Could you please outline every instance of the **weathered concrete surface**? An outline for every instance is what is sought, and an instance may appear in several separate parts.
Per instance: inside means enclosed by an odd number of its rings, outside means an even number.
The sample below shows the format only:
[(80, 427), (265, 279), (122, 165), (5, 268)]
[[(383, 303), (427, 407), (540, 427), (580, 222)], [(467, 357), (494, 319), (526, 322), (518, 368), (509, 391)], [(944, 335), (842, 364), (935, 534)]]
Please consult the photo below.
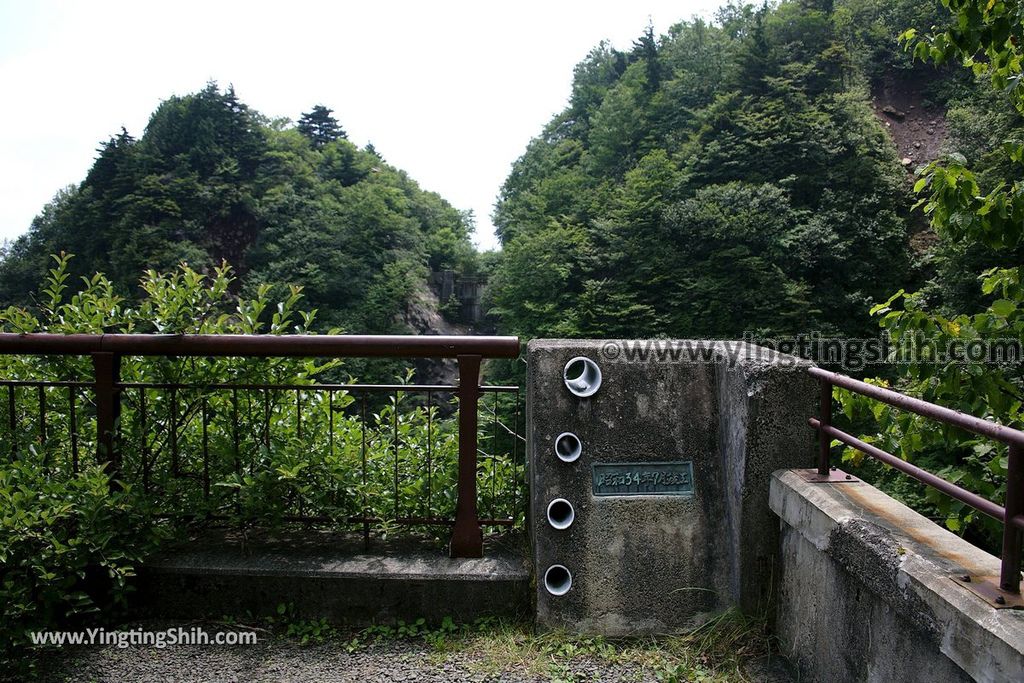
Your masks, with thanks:
[(817, 382), (804, 371), (811, 363), (790, 356), (778, 357), (759, 347), (747, 345), (738, 348), (722, 344), (718, 351), (719, 361), (716, 366), (717, 393), (721, 416), (718, 431), (719, 456), (723, 464), (725, 509), (731, 548), (730, 595), (733, 602), (749, 613), (760, 613), (770, 606), (775, 559), (778, 552), (778, 525), (767, 501), (772, 473), (780, 468), (810, 466), (815, 457), (815, 434), (807, 425), (807, 418), (817, 413), (819, 390)]
[(804, 681), (1024, 681), (1024, 611), (995, 609), (950, 579), (956, 575), (998, 575), (999, 561), (865, 483), (810, 484), (793, 472), (776, 472), (771, 483), (771, 507), (782, 520), (782, 565), (779, 577), (775, 628), (787, 654), (800, 670)]
[(444, 550), (410, 540), (389, 544), (375, 543), (372, 551), (363, 551), (360, 539), (340, 534), (306, 533), (243, 539), (231, 534), (211, 534), (186, 546), (171, 549), (146, 562), (139, 574), (139, 597), (145, 611), (167, 618), (214, 618), (226, 615), (273, 615), (279, 604), (291, 604), (295, 618), (326, 618), (334, 623), (358, 626), (421, 618), (438, 622), (446, 615), (462, 622), (488, 615), (518, 617), (528, 613), (531, 602), (529, 569), (523, 542), (487, 543), (483, 559), (450, 559)]
[[(790, 361), (787, 369), (750, 345), (700, 342), (710, 353), (704, 358), (677, 357), (628, 361), (622, 351), (629, 342), (536, 340), (529, 343), (527, 391), (531, 497), (531, 533), (534, 550), (538, 626), (612, 635), (666, 632), (693, 626), (731, 605), (753, 606), (769, 592), (778, 528), (766, 502), (770, 473), (781, 466), (808, 465), (813, 458), (813, 434), (804, 426), (816, 400), (813, 382)], [(601, 497), (593, 496), (591, 468), (594, 463), (625, 463), (646, 461), (669, 462), (692, 461), (695, 485), (692, 497), (650, 495)], [(603, 386), (594, 396), (581, 400), (563, 385), (563, 367), (574, 356), (587, 356), (602, 366)], [(543, 586), (544, 571), (553, 564), (563, 564), (573, 573), (573, 587), (565, 596), (551, 596)], [(547, 504), (555, 498), (566, 498), (576, 509), (576, 522), (566, 530), (555, 530), (546, 521)], [(561, 462), (552, 451), (555, 438), (565, 431), (574, 432), (583, 442), (583, 455), (573, 463)], [(688, 342), (658, 342), (664, 346), (683, 345)]]

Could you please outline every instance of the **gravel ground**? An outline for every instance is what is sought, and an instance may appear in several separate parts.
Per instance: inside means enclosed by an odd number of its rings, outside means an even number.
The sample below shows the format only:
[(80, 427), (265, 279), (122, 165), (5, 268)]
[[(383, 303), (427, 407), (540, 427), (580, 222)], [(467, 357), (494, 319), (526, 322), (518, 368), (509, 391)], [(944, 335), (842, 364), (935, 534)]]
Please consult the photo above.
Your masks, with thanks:
[[(551, 679), (513, 672), (490, 673), (468, 653), (438, 654), (420, 641), (402, 641), (377, 644), (350, 655), (336, 645), (301, 646), (285, 640), (272, 640), (250, 647), (194, 647), (182, 646), (160, 650), (144, 648), (78, 648), (63, 652), (44, 665), (44, 680), (107, 683), (137, 682), (215, 683), (324, 681), (328, 682), (359, 681), (365, 683), (403, 681), (428, 683), (542, 681)], [(634, 666), (618, 665), (609, 666), (602, 662), (576, 658), (568, 668), (566, 678), (582, 681), (655, 681), (654, 675)]]
[[(421, 640), (393, 640), (374, 643), (349, 654), (339, 642), (302, 646), (292, 639), (261, 633), (257, 644), (246, 646), (176, 646), (159, 649), (151, 647), (80, 646), (49, 650), (40, 660), (42, 680), (103, 683), (151, 682), (170, 683), (330, 682), (357, 681), (364, 683), (401, 681), (430, 683), (489, 682), (527, 682), (556, 680), (618, 682), (657, 681), (655, 672), (638, 664), (606, 662), (595, 656), (577, 655), (550, 670), (547, 675), (532, 673), (523, 666), (518, 670), (496, 671), (497, 663), (470, 649), (457, 648), (450, 652), (437, 651)], [(740, 680), (788, 683), (793, 679), (774, 660), (770, 663), (754, 661)], [(168, 627), (161, 624), (146, 626), (152, 630)]]

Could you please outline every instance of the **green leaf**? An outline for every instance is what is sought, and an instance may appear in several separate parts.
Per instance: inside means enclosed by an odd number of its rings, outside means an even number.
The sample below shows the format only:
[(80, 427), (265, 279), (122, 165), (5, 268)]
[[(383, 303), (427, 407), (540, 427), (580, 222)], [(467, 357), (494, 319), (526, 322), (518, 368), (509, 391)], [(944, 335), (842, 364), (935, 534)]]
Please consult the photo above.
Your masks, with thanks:
[(1005, 318), (1013, 314), (1017, 309), (1017, 305), (1015, 302), (1005, 299), (999, 299), (991, 304), (990, 309), (995, 314)]

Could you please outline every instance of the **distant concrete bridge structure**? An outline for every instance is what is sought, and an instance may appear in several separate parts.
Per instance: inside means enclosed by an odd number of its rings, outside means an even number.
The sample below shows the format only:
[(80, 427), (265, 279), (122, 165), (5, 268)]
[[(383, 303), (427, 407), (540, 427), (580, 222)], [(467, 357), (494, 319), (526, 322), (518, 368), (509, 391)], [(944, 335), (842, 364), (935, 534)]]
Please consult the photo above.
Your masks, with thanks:
[(450, 270), (443, 271), (431, 271), (429, 281), (443, 307), (453, 300), (459, 305), (455, 322), (470, 325), (480, 324), (485, 318), (485, 313), (483, 307), (483, 294), (487, 281), (486, 276), (458, 274)]

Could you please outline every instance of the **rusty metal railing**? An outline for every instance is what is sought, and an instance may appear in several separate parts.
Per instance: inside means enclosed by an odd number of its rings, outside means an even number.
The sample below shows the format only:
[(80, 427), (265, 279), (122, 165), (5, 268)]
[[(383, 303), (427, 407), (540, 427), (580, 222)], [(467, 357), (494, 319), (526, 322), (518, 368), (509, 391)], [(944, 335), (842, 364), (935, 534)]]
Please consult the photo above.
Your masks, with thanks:
[[(821, 391), (819, 418), (809, 418), (809, 424), (819, 432), (818, 476), (825, 480), (830, 477), (831, 438), (836, 440), (886, 464), (1003, 523), (1001, 566), (998, 588), (1015, 598), (1020, 597), (1022, 533), (1024, 526), (1024, 432), (857, 380), (847, 376), (817, 368), (809, 368), (809, 373), (820, 381)], [(1008, 464), (1005, 505), (1001, 506), (941, 478), (832, 426), (832, 393), (835, 386), (921, 416), (951, 425), (1008, 445)], [(977, 591), (998, 605), (1006, 605), (1006, 597), (997, 593), (989, 595), (981, 590)], [(962, 582), (971, 583), (970, 576), (964, 576)]]
[[(143, 433), (146, 429), (146, 390), (166, 389), (171, 391), (170, 411), (178, 411), (174, 392), (193, 387), (181, 384), (122, 382), (120, 374), (122, 356), (213, 357), (249, 357), (394, 358), (452, 358), (458, 360), (458, 385), (281, 385), (248, 383), (205, 385), (200, 389), (233, 391), (232, 406), (237, 410), (238, 391), (296, 391), (296, 416), (300, 436), (302, 427), (301, 392), (326, 391), (332, 399), (337, 391), (390, 391), (397, 392), (426, 392), (429, 409), (431, 394), (451, 392), (458, 400), (458, 473), (454, 520), (415, 518), (392, 520), (409, 524), (451, 524), (450, 554), (454, 557), (482, 557), (482, 523), (495, 526), (509, 525), (510, 519), (481, 519), (478, 514), (477, 465), (480, 396), (490, 391), (495, 397), (494, 420), (497, 431), (497, 393), (514, 391), (518, 398), (518, 387), (480, 386), (481, 361), (490, 358), (516, 358), (519, 353), (518, 337), (387, 336), (140, 335), (132, 334), (73, 335), (0, 333), (0, 355), (68, 355), (92, 357), (93, 381), (30, 381), (0, 380), (2, 387), (6, 385), (12, 454), (17, 447), (16, 389), (35, 388), (38, 392), (40, 441), (47, 440), (47, 389), (67, 389), (73, 469), (77, 470), (79, 461), (76, 392), (94, 390), (97, 456), (117, 481), (121, 468), (121, 422), (122, 396), (128, 391), (139, 391)], [(210, 488), (205, 398), (201, 401), (203, 486), (207, 496)], [(363, 524), (366, 535), (370, 517), (354, 518)], [(142, 458), (143, 481), (146, 485), (146, 454)], [(367, 403), (364, 393), (361, 410), (365, 421)], [(237, 421), (234, 435), (236, 460), (238, 447)], [(396, 443), (396, 493), (398, 472)]]

